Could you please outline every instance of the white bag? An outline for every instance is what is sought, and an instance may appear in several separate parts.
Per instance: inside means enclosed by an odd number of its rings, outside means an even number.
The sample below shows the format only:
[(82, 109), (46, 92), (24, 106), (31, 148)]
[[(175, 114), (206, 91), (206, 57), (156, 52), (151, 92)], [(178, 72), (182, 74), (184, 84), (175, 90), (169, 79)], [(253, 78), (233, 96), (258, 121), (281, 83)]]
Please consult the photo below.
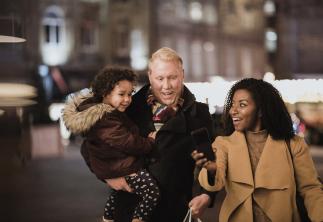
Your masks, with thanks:
[[(193, 222), (194, 220), (192, 217), (192, 212), (190, 208), (189, 208), (187, 213), (183, 221), (184, 222)], [(197, 221), (198, 222), (202, 222), (202, 220), (198, 218)]]

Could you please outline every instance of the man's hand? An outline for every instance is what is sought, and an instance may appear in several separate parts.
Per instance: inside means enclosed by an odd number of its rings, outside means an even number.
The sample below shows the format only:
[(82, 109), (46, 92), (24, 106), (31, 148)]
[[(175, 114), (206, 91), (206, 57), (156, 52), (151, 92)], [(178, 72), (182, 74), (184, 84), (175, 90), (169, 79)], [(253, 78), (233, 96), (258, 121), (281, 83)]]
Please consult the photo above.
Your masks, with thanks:
[(202, 194), (200, 195), (195, 197), (190, 201), (189, 206), (191, 210), (193, 218), (196, 219), (200, 217), (204, 212), (205, 210), (209, 205), (211, 200), (209, 196), (206, 194)]
[(133, 191), (127, 183), (124, 177), (118, 177), (120, 178), (105, 179), (106, 182), (108, 186), (116, 190), (120, 190), (129, 192), (133, 192)]

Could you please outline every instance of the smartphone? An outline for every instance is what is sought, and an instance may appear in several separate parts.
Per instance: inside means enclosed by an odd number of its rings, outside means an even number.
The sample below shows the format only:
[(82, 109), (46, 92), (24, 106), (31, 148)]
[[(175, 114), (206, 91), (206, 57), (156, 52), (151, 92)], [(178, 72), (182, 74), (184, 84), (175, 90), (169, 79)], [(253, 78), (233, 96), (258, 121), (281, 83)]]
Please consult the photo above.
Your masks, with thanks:
[(197, 151), (198, 152), (203, 153), (205, 157), (206, 158), (211, 161), (215, 160), (215, 154), (213, 151), (211, 144), (211, 142), (208, 131), (205, 127), (194, 130), (194, 131), (191, 132), (191, 134), (195, 147), (195, 148)]

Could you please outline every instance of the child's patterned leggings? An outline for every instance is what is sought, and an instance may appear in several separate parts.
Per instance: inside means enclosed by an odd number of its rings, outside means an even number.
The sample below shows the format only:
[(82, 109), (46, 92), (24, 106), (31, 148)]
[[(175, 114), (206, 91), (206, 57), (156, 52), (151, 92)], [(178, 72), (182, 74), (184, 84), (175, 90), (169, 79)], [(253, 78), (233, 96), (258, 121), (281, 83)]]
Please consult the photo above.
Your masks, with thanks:
[[(134, 210), (133, 218), (139, 219), (144, 221), (148, 220), (152, 213), (159, 200), (160, 196), (159, 189), (156, 182), (148, 171), (144, 169), (142, 169), (135, 174), (137, 175), (125, 176), (125, 179), (128, 184), (134, 191), (136, 195), (140, 196), (140, 200)], [(110, 220), (114, 220), (114, 214), (116, 198), (117, 191), (112, 189), (112, 192), (108, 199), (105, 207), (104, 218)]]

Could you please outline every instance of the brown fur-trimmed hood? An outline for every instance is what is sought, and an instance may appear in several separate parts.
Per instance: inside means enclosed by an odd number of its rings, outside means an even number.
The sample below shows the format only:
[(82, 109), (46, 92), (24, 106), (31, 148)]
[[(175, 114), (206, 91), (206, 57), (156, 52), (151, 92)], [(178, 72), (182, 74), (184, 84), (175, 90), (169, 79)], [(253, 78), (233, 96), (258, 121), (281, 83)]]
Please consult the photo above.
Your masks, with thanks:
[(70, 95), (68, 99), (62, 112), (62, 117), (64, 122), (67, 129), (71, 131), (72, 133), (77, 134), (83, 133), (89, 130), (96, 122), (102, 118), (105, 114), (110, 113), (115, 109), (111, 106), (107, 104), (103, 103), (93, 103), (87, 104), (88, 108), (80, 111), (79, 108), (80, 104), (87, 100), (91, 99), (94, 95), (90, 92), (81, 92), (83, 91)]

